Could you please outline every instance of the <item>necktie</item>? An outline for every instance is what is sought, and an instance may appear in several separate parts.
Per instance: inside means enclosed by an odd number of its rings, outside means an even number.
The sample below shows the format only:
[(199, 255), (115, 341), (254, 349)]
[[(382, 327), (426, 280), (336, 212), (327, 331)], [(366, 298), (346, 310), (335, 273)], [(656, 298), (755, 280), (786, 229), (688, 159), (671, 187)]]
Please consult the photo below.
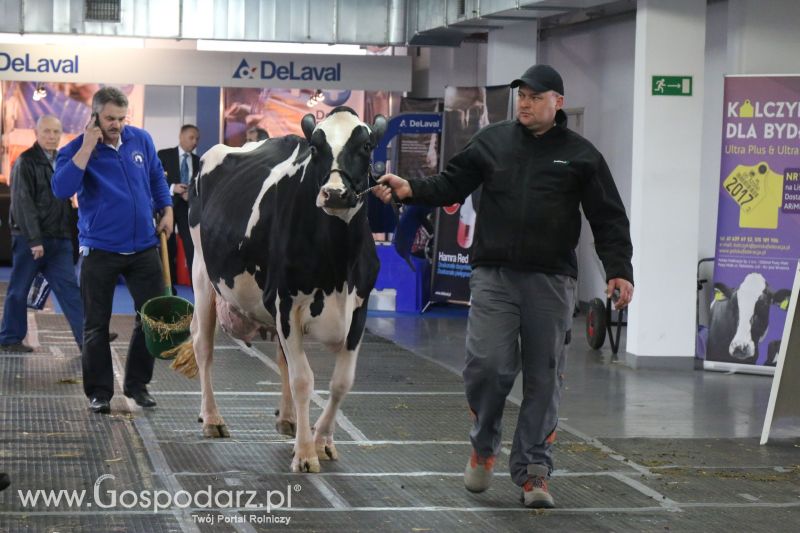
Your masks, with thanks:
[(189, 175), (188, 159), (189, 153), (183, 153), (182, 160), (180, 168), (181, 184), (188, 184), (190, 176)]

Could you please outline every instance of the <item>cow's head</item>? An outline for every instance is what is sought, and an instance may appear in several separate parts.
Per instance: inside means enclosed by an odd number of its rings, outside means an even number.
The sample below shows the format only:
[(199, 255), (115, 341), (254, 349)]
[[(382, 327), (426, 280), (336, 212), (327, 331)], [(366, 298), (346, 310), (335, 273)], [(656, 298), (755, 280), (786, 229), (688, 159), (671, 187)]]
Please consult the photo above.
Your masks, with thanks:
[(715, 294), (712, 306), (712, 313), (717, 302), (728, 301), (733, 305), (726, 306), (726, 313), (725, 320), (731, 320), (735, 328), (735, 333), (729, 345), (729, 353), (734, 359), (744, 360), (754, 357), (757, 353), (757, 346), (765, 337), (768, 327), (770, 306), (774, 304), (786, 310), (791, 292), (785, 288), (772, 293), (763, 275), (756, 273), (749, 273), (736, 290), (732, 290), (723, 283), (714, 283)]
[(312, 113), (307, 115), (302, 120), (302, 129), (311, 146), (315, 175), (321, 176), (320, 187), (315, 204), (329, 214), (348, 221), (363, 203), (363, 192), (369, 188), (369, 172), (371, 153), (381, 138), (386, 129), (387, 121), (382, 115), (376, 116), (374, 124), (370, 127), (363, 123), (352, 109), (345, 107), (337, 107), (322, 121), (317, 125)]

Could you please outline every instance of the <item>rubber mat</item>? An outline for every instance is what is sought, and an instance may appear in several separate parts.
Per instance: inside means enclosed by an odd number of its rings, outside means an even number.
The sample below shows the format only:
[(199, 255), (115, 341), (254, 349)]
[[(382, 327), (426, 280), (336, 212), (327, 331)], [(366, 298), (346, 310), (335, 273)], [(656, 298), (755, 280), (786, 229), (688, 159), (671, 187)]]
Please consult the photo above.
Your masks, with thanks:
[[(519, 506), (520, 491), (507, 474), (507, 454), (499, 456), (491, 489), (478, 495), (464, 491), (462, 474), (470, 449), (467, 437), (470, 423), (460, 376), (383, 339), (366, 333), (358, 363), (354, 390), (343, 403), (336, 439), (339, 461), (323, 461), (321, 475), (291, 474), (293, 440), (276, 433), (274, 410), (279, 404), (280, 379), (274, 368), (275, 343), (257, 341), (253, 346), (264, 355), (256, 357), (219, 332), (213, 374), (217, 402), (232, 434), (230, 439), (205, 439), (197, 419), (200, 408), (199, 382), (176, 374), (158, 360), (150, 388), (159, 405), (146, 411), (132, 406), (118, 394), (112, 401), (111, 416), (88, 413), (80, 381), (80, 359), (63, 318), (43, 312), (34, 314), (42, 347), (32, 355), (0, 354), (0, 471), (10, 472), (13, 486), (0, 494), (0, 531), (121, 531), (144, 532), (179, 531), (440, 531), (444, 532), (527, 531), (791, 531), (800, 520), (797, 441), (772, 443), (762, 448), (752, 439), (606, 439), (603, 450), (562, 428), (555, 443), (556, 471), (549, 485), (559, 508), (549, 511), (530, 511)], [(118, 506), (108, 509), (70, 507), (67, 503), (24, 505), (19, 490), (89, 490), (105, 474), (104, 489), (224, 494), (253, 493), (255, 509), (230, 508), (146, 511)], [(310, 414), (312, 423), (319, 417), (335, 359), (320, 343), (308, 343), (306, 350), (317, 381)], [(123, 367), (133, 316), (113, 316), (111, 328), (121, 336), (113, 344), (118, 372)], [(519, 408), (509, 402), (503, 423), (504, 447), (509, 448)], [(283, 506), (273, 505), (281, 493), (287, 498)]]

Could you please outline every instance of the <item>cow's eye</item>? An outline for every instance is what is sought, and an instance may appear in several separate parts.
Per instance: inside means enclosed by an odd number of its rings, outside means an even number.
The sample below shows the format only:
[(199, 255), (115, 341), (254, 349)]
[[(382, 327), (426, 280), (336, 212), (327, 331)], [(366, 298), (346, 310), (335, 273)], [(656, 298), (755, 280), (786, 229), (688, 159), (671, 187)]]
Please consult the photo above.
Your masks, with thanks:
[(371, 143), (367, 142), (363, 145), (363, 150), (368, 153), (372, 151), (372, 147)]
[(310, 146), (310, 149), (312, 157), (317, 155), (318, 150), (317, 149), (314, 145)]

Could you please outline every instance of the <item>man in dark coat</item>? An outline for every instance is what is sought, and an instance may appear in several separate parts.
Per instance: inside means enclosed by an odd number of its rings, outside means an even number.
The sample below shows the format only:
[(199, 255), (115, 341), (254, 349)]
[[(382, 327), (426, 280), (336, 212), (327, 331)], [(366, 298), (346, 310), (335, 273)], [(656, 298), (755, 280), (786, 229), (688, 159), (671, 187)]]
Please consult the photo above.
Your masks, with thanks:
[(39, 118), (36, 127), (36, 143), (16, 159), (11, 175), (11, 202), (10, 225), (12, 237), (12, 268), (3, 311), (2, 325), (0, 329), (0, 351), (27, 353), (34, 349), (22, 342), (27, 334), (27, 296), (36, 275), (41, 272), (52, 288), (67, 319), (77, 344), (83, 346), (83, 308), (73, 261), (72, 228), (74, 223), (70, 201), (57, 199), (50, 188), (56, 154), (62, 131), (61, 122), (55, 116), (46, 115)]
[[(179, 145), (175, 147), (161, 150), (157, 154), (164, 168), (172, 197), (174, 217), (183, 246), (188, 269), (191, 275), (194, 252), (193, 244), (189, 230), (188, 217), (188, 183), (199, 173), (200, 159), (193, 151), (196, 147), (199, 140), (199, 130), (195, 125), (187, 124), (181, 127), (179, 138)], [(176, 282), (177, 248), (175, 233), (168, 241), (170, 260), (170, 271), (173, 286)]]

